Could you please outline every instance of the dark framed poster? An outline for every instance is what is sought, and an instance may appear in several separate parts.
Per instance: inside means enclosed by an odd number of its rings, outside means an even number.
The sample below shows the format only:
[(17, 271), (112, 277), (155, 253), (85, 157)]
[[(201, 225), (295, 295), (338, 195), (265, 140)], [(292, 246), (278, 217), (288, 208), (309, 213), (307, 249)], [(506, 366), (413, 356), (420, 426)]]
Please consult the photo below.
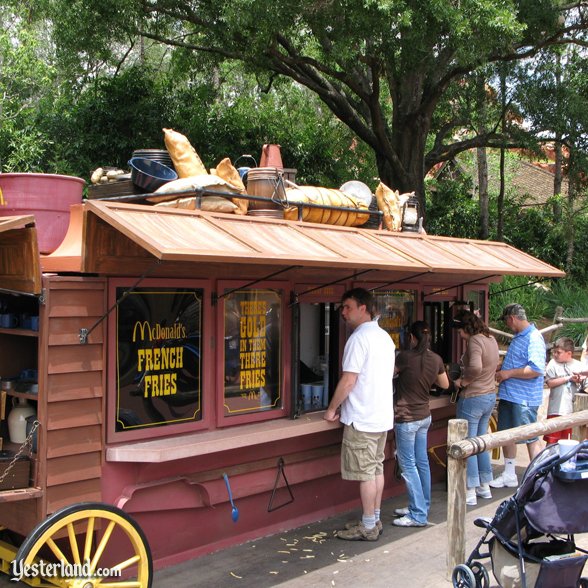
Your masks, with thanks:
[(281, 380), (282, 314), (282, 294), (280, 290), (264, 289), (244, 289), (228, 293), (224, 299), (224, 331), (225, 351), (224, 380), (224, 416), (240, 415), (281, 408)]
[(126, 292), (126, 288), (117, 288), (116, 295), (118, 302), (116, 317), (116, 367), (117, 375), (116, 398), (116, 431), (134, 430), (202, 420), (201, 374), (202, 370), (202, 311), (203, 289), (163, 288), (146, 287)]

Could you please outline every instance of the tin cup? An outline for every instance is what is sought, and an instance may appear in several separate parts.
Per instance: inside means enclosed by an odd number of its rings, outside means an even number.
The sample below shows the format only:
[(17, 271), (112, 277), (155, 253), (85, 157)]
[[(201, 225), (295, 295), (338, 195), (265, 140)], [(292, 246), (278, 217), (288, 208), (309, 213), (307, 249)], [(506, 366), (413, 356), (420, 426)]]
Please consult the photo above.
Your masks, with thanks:
[(26, 313), (22, 313), (19, 317), (19, 326), (24, 329), (31, 329), (31, 317), (30, 315)]
[(5, 328), (14, 328), (18, 326), (19, 320), (17, 315), (12, 313), (4, 313), (0, 315), (0, 327)]
[[(559, 452), (560, 456), (563, 456), (570, 452), (579, 442), (577, 440), (567, 439), (558, 439)], [(576, 468), (576, 453), (571, 457), (560, 465), (561, 471), (574, 471)]]
[(309, 384), (301, 384), (301, 390), (303, 405), (304, 410), (310, 410), (312, 405), (312, 386)]
[(322, 384), (318, 385), (311, 385), (311, 404), (313, 409), (318, 409), (322, 408), (323, 394), (323, 385)]

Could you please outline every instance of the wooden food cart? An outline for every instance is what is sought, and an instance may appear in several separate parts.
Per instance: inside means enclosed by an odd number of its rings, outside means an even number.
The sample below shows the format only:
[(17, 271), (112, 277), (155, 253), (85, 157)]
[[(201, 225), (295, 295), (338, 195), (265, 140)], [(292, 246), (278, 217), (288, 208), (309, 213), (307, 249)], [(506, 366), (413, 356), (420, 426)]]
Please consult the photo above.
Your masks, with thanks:
[[(9, 562), (68, 561), (122, 569), (124, 586), (150, 586), (153, 566), (162, 567), (256, 537), (298, 526), (357, 506), (357, 487), (339, 478), (340, 424), (323, 421), (322, 414), (337, 381), (346, 333), (336, 308), (342, 293), (352, 285), (374, 289), (381, 323), (400, 347), (411, 321), (425, 318), (432, 326), (434, 347), (448, 363), (460, 356), (460, 342), (448, 325), (457, 305), (466, 304), (487, 316), (488, 284), (507, 274), (563, 277), (563, 272), (503, 243), (321, 225), (264, 218), (98, 201), (73, 206), (68, 235), (53, 255), (39, 256), (33, 216), (0, 219), (0, 296), (7, 311), (38, 316), (38, 329), (1, 328), (0, 376), (4, 379), (34, 368), (38, 373), (38, 393), (7, 391), (7, 412), (11, 411), (11, 398), (22, 397), (37, 410), (36, 450), (31, 457), (31, 479), (26, 487), (0, 492), (0, 523), (6, 530), (0, 549), (3, 571), (9, 571)], [(445, 445), (447, 420), (455, 414), (447, 395), (431, 398), (433, 421), (429, 442), (432, 447)], [(403, 483), (394, 477), (392, 434), (387, 445), (385, 498), (405, 492)], [(47, 577), (44, 585), (82, 586), (70, 579)], [(120, 585), (113, 580), (94, 579), (84, 587)], [(443, 466), (432, 462), (433, 477), (443, 478)], [(20, 449), (5, 439), (5, 448)], [(230, 489), (238, 512), (231, 508)]]

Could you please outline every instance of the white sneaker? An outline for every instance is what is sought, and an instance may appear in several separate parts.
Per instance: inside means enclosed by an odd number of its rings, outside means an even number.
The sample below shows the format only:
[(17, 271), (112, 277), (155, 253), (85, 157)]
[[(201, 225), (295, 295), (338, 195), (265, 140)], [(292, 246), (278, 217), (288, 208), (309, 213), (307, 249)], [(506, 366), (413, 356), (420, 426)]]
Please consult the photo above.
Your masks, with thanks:
[(423, 527), (427, 526), (427, 523), (419, 523), (414, 520), (409, 516), (405, 515), (392, 521), (392, 524), (396, 526), (407, 527)]
[(475, 489), (476, 491), (476, 495), (479, 497), (486, 499), (491, 499), (492, 497), (491, 491), (489, 485), (487, 484), (483, 484), (481, 485)]
[(402, 508), (398, 508), (394, 509), (394, 514), (398, 516), (404, 516), (409, 514), (409, 509), (408, 507), (404, 507)]
[(504, 473), (493, 480), (489, 482), (489, 486), (493, 488), (513, 487), (514, 488), (518, 486), (518, 478), (516, 475), (512, 476), (508, 476)]
[(473, 487), (471, 488), (467, 488), (466, 493), (466, 503), (468, 506), (472, 506), (477, 505), (476, 490), (477, 489)]

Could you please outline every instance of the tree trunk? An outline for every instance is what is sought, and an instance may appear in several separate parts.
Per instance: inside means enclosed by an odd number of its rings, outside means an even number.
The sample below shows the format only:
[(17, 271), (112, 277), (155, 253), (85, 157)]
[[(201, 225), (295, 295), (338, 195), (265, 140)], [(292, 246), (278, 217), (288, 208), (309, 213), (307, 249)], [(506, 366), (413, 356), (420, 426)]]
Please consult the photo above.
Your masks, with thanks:
[[(554, 188), (553, 192), (554, 196), (561, 195), (563, 179), (563, 151), (561, 142), (556, 139), (555, 146), (554, 182)], [(553, 208), (554, 221), (561, 222), (562, 218), (562, 212), (561, 201), (554, 199)]]
[[(497, 200), (497, 241), (503, 241), (504, 237), (504, 211), (505, 189), (505, 147), (500, 147), (500, 161), (499, 165), (500, 185)], [(504, 63), (500, 70), (500, 83), (501, 105), (502, 114), (501, 127), (504, 136), (507, 130), (506, 111), (507, 94), (506, 71)]]
[(563, 175), (563, 153), (561, 141), (557, 140), (554, 147), (555, 153), (554, 176), (554, 195), (561, 194), (562, 189)]
[(488, 186), (488, 167), (487, 152), (485, 147), (479, 147), (477, 151), (478, 177), (479, 201), (480, 226), (479, 235), (480, 239), (488, 239), (489, 233), (489, 219)]
[[(556, 139), (554, 147), (555, 153), (554, 186), (553, 194), (556, 196), (561, 194), (562, 182), (563, 154), (561, 139), (561, 133), (557, 133)], [(556, 87), (558, 91), (556, 95), (559, 96), (559, 90), (561, 87), (562, 80), (561, 69), (561, 56), (560, 52), (556, 52), (556, 69), (555, 73)], [(554, 201), (553, 207), (554, 221), (561, 221), (562, 217), (562, 208), (560, 202)], [(556, 105), (556, 111), (560, 111), (559, 105)]]
[(418, 200), (419, 206), (419, 216), (423, 218), (423, 225), (425, 224), (426, 214), (425, 181), (424, 183), (426, 143), (429, 129), (425, 116), (419, 117), (412, 117), (408, 117), (395, 119), (390, 143), (398, 157), (397, 161), (386, 157), (386, 146), (375, 149), (377, 166), (381, 181), (401, 193), (414, 192)]
[(570, 152), (568, 163), (568, 186), (567, 209), (566, 214), (568, 221), (565, 225), (566, 242), (567, 244), (565, 269), (567, 273), (571, 273), (573, 264), (574, 252), (574, 239), (575, 235), (574, 214), (575, 197), (576, 189), (579, 180), (575, 164), (575, 158), (572, 152)]
[[(488, 195), (488, 167), (487, 152), (485, 147), (479, 147), (476, 151), (477, 160), (478, 180), (479, 212), (480, 223), (479, 232), (480, 239), (487, 239), (489, 232), (489, 220), (488, 216), (489, 212)], [(486, 121), (487, 117), (486, 106), (486, 93), (485, 76), (477, 75), (476, 83), (478, 126), (478, 134), (483, 135), (486, 133)]]

